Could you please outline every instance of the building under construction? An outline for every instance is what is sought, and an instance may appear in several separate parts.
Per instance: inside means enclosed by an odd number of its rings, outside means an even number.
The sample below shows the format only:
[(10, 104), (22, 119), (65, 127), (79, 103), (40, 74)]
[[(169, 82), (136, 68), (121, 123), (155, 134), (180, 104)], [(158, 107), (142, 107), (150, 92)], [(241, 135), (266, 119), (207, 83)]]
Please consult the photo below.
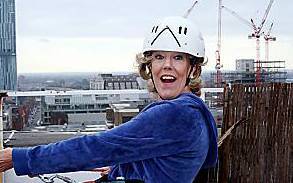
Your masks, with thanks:
[[(256, 67), (256, 61), (253, 59), (237, 59), (236, 62), (236, 70), (234, 71), (222, 71), (221, 75), (222, 83), (222, 84), (229, 83), (247, 83), (249, 84), (256, 83), (257, 74)], [(261, 61), (260, 64), (261, 65), (260, 80), (261, 83), (280, 82), (285, 82), (287, 78), (287, 73), (285, 70), (285, 61)], [(215, 72), (211, 73), (211, 78), (213, 78), (212, 86), (216, 86), (216, 82), (217, 74), (218, 73)]]

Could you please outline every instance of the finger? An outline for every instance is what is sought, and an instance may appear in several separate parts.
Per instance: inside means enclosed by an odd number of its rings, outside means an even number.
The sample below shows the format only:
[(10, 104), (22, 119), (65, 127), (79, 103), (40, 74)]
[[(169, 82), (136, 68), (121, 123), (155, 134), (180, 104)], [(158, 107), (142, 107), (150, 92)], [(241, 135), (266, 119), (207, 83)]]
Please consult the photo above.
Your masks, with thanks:
[(101, 172), (100, 175), (103, 176), (107, 176), (109, 172)]
[(99, 168), (96, 168), (90, 171), (101, 172), (108, 171), (111, 169), (108, 167), (103, 167)]

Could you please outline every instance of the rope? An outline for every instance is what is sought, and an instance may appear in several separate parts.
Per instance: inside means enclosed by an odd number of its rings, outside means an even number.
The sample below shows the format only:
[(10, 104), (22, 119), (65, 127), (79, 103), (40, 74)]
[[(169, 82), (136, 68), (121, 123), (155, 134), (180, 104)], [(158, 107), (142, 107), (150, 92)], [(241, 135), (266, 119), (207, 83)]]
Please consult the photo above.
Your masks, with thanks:
[(16, 131), (14, 130), (13, 129), (9, 136), (3, 143), (5, 144), (9, 142), (13, 137)]
[(224, 135), (222, 135), (218, 142), (218, 147), (220, 147), (227, 138), (227, 137), (231, 135), (234, 129), (236, 129), (236, 126), (237, 128), (240, 124), (245, 122), (249, 120), (247, 119), (241, 119), (234, 124), (226, 131)]

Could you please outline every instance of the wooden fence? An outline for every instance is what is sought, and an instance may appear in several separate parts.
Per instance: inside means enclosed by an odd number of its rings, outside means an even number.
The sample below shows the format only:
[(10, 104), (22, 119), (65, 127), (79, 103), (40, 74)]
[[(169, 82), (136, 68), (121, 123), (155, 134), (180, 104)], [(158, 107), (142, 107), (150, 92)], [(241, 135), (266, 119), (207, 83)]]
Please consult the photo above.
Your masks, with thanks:
[(260, 86), (246, 85), (233, 85), (232, 88), (225, 88), (224, 93), (224, 103), (223, 120), (224, 122), (221, 133), (224, 134), (235, 122), (244, 121), (236, 127), (219, 148), (219, 169), (218, 182), (225, 183), (243, 183), (247, 182), (256, 183), (289, 183), (293, 182), (293, 100), (293, 83), (274, 83), (272, 84), (264, 84)]

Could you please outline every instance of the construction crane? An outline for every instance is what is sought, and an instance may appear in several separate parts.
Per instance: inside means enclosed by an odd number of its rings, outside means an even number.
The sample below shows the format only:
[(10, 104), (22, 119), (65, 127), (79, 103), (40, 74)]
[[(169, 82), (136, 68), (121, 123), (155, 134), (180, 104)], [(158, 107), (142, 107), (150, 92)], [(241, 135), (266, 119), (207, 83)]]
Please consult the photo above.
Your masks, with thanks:
[[(217, 87), (221, 87), (222, 79), (221, 71), (220, 70), (223, 66), (221, 64), (221, 30), (221, 15), (222, 7), (221, 9), (222, 4), (222, 0), (219, 0), (218, 15), (218, 38), (216, 54), (216, 64), (215, 68), (217, 72), (216, 75), (216, 85)], [(194, 8), (198, 1), (196, 0), (192, 5), (186, 12), (183, 17), (186, 18), (188, 17)]]
[(274, 1), (275, 0), (270, 0), (270, 1), (267, 7), (261, 22), (259, 26), (256, 25), (252, 19), (249, 21), (245, 19), (240, 16), (234, 11), (224, 6), (221, 7), (226, 10), (234, 16), (250, 27), (252, 28), (253, 32), (247, 37), (250, 39), (255, 38), (256, 40), (256, 85), (259, 85), (261, 81), (261, 72), (260, 53), (260, 37), (262, 33), (263, 32), (261, 32), (265, 22), (266, 22), (267, 17), (272, 5)]
[(188, 17), (191, 12), (194, 8), (195, 6), (198, 2), (197, 0), (195, 1), (194, 2), (191, 7), (187, 10), (183, 17), (186, 18)]
[(216, 71), (216, 87), (221, 87), (222, 80), (222, 76), (221, 69), (223, 66), (222, 64), (221, 66), (221, 34), (222, 30), (221, 21), (222, 4), (222, 0), (219, 0), (218, 9), (218, 39), (217, 43), (216, 58), (216, 63), (215, 67)]
[(263, 32), (265, 43), (265, 59), (268, 63), (269, 59), (269, 41), (276, 41), (276, 37), (270, 35), (273, 25), (273, 24), (272, 22), (269, 28), (267, 33), (265, 33)]

